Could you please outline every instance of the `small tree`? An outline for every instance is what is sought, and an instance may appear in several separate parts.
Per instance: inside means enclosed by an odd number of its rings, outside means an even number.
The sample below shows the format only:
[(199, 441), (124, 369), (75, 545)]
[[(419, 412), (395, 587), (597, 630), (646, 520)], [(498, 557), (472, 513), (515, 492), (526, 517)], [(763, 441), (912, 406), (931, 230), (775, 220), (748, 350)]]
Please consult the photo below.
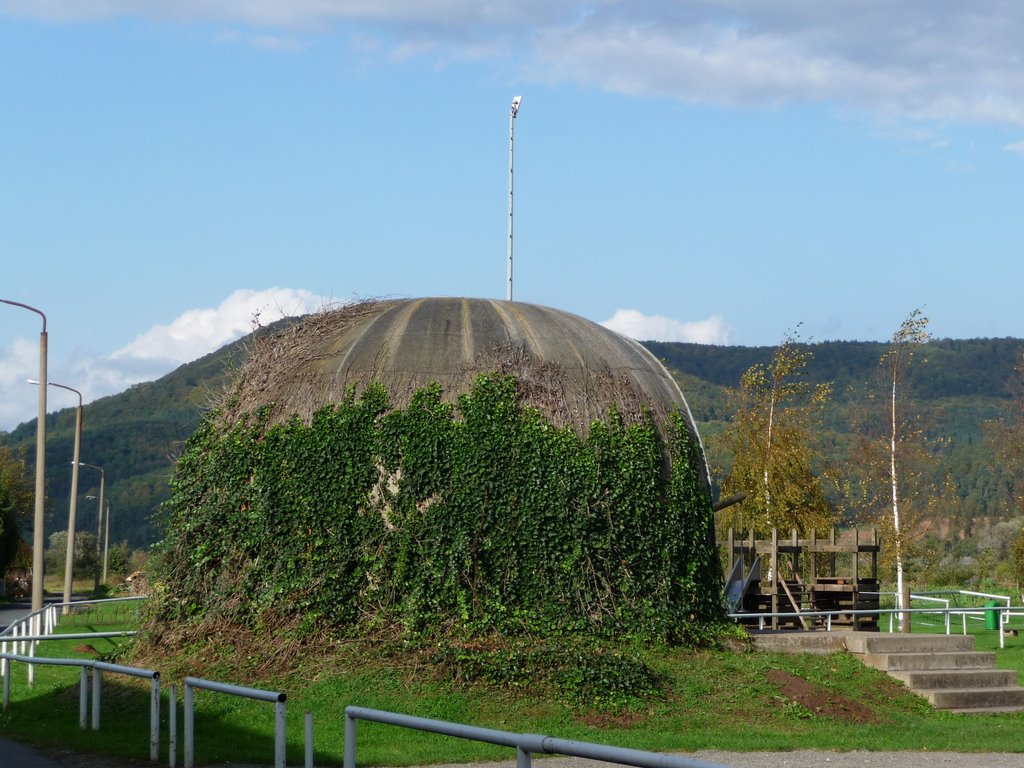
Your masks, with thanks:
[(787, 335), (769, 365), (754, 365), (742, 375), (739, 388), (732, 393), (737, 409), (721, 440), (733, 457), (732, 467), (722, 484), (723, 494), (747, 493), (747, 499), (736, 508), (729, 509), (720, 516), (720, 527), (747, 528), (763, 535), (775, 527), (785, 530), (796, 528), (801, 532), (826, 529), (834, 523), (835, 513), (825, 496), (823, 478), (829, 478), (829, 467), (823, 455), (814, 445), (813, 434), (819, 416), (831, 393), (831, 384), (810, 385), (804, 378), (812, 354), (799, 340), (795, 332)]
[(901, 446), (903, 422), (899, 407), (903, 393), (902, 388), (905, 377), (914, 357), (915, 347), (928, 341), (930, 337), (927, 327), (929, 322), (920, 309), (915, 309), (903, 322), (892, 338), (889, 349), (882, 357), (880, 363), (887, 376), (886, 380), (890, 385), (889, 475), (895, 551), (897, 591), (897, 602), (902, 609), (903, 581), (903, 534), (900, 517), (900, 494), (899, 473), (901, 469)]
[(108, 573), (110, 577), (115, 577), (124, 578), (129, 572), (129, 563), (131, 556), (131, 550), (127, 541), (123, 541), (117, 544), (111, 545), (108, 551)]
[[(98, 562), (96, 554), (96, 546), (97, 538), (93, 533), (78, 531), (75, 536), (73, 573), (78, 577), (91, 577), (96, 573)], [(47, 572), (54, 574), (63, 574), (65, 570), (67, 539), (67, 530), (62, 530), (49, 535), (49, 542), (45, 555)]]
[(0, 595), (4, 594), (5, 576), (6, 572), (16, 556), (21, 542), (20, 523), (28, 517), (34, 505), (34, 487), (23, 457), (7, 446), (0, 446)]

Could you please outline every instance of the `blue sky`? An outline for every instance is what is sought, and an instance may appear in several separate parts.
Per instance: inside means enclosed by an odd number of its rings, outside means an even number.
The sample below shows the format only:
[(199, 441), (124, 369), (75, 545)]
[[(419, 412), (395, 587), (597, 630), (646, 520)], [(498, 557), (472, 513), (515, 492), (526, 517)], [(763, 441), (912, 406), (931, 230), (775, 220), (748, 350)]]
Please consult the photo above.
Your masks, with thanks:
[[(472, 0), (0, 0), (0, 297), (29, 304), (48, 313), (51, 380), (77, 387), (90, 400), (164, 373), (250, 330), (255, 311), (263, 322), (357, 297), (447, 295), (505, 297), (509, 103), (523, 94), (516, 125), (515, 298), (574, 312), (640, 338), (771, 346), (799, 323), (804, 339), (884, 340), (914, 308), (923, 307), (937, 337), (1023, 336), (1021, 182), (1024, 178), (1024, 5), (988, 0), (964, 3), (929, 0), (706, 0), (699, 2), (536, 1), (501, 4)], [(33, 314), (0, 304), (0, 430), (33, 418), (39, 322)], [(50, 409), (73, 405), (71, 394), (50, 390)]]

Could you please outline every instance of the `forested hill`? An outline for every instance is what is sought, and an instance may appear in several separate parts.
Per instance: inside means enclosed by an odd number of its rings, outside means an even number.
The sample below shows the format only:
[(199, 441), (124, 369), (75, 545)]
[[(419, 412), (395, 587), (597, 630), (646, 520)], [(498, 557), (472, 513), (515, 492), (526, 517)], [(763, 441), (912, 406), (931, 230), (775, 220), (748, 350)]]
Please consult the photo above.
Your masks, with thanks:
[[(249, 337), (181, 367), (160, 379), (86, 405), (81, 460), (106, 468), (106, 494), (111, 502), (111, 542), (126, 540), (134, 547), (149, 545), (160, 536), (152, 516), (168, 493), (168, 479), (176, 456), (233, 371), (241, 362), (251, 341)], [(1024, 339), (983, 339), (962, 341), (942, 340), (929, 343), (921, 350), (910, 381), (910, 392), (928, 434), (945, 438), (941, 463), (955, 474), (967, 517), (1005, 515), (1005, 490), (990, 470), (991, 458), (982, 435), (982, 423), (1009, 413), (1014, 367), (1024, 349)], [(736, 386), (742, 373), (754, 364), (770, 362), (775, 349), (650, 342), (645, 344), (676, 376), (703, 431), (712, 438), (730, 417), (726, 388)], [(806, 378), (813, 382), (832, 381), (834, 396), (826, 418), (824, 442), (838, 452), (850, 443), (851, 410), (871, 386), (877, 387), (878, 364), (888, 345), (866, 342), (826, 342), (810, 345), (813, 356)], [(66, 528), (75, 411), (70, 408), (48, 415), (47, 451), (49, 510), (48, 533)], [(0, 441), (23, 448), (30, 463), (34, 458), (35, 421), (31, 421), (8, 433), (0, 433)], [(96, 530), (96, 502), (82, 498), (78, 506), (80, 530)], [(97, 495), (99, 479), (96, 470), (81, 469), (80, 495)], [(714, 460), (724, 460), (712, 450)]]
[[(105, 468), (105, 497), (110, 503), (110, 544), (127, 540), (133, 548), (148, 546), (160, 537), (153, 517), (158, 506), (169, 496), (168, 481), (171, 469), (186, 441), (245, 357), (252, 335), (178, 368), (156, 381), (134, 385), (122, 393), (93, 401), (84, 407), (81, 462)], [(67, 528), (76, 409), (68, 408), (48, 414), (46, 454), (47, 468), (47, 534)], [(80, 468), (77, 529), (96, 532), (98, 501), (83, 498), (99, 495), (100, 473), (92, 468)], [(0, 441), (22, 449), (29, 464), (34, 467), (36, 420), (32, 419), (9, 433), (0, 432)], [(259, 330), (261, 334), (275, 331), (279, 323)]]
[[(1013, 377), (1014, 369), (1024, 348), (1024, 340), (1012, 338), (965, 340), (937, 340), (926, 344), (913, 371), (913, 397), (926, 399), (972, 397), (1005, 398), (1011, 396), (1007, 384)], [(643, 342), (647, 347), (669, 367), (722, 387), (736, 387), (742, 373), (755, 364), (766, 364), (771, 361), (775, 347), (718, 346), (684, 343)], [(880, 359), (888, 349), (888, 343), (831, 341), (811, 344), (813, 355), (807, 369), (808, 380), (816, 382), (832, 382), (834, 397), (844, 399), (857, 391), (876, 374)]]

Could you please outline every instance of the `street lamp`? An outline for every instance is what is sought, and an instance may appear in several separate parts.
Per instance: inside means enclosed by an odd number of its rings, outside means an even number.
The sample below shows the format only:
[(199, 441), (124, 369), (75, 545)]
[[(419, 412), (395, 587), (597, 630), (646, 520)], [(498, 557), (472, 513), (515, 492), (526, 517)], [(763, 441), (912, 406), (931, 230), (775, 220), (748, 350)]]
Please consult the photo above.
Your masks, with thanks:
[[(72, 473), (67, 534), (63, 598), (63, 613), (68, 613), (72, 595), (74, 548), (76, 526), (79, 467), (80, 450), (83, 421), (83, 401), (81, 392), (69, 386), (49, 381), (48, 385), (71, 391), (78, 396), (78, 405), (76, 411), (76, 428), (73, 452)], [(30, 379), (28, 383), (39, 385), (39, 381)]]
[[(106, 512), (104, 528), (103, 561), (103, 572), (102, 579), (104, 583), (107, 581), (108, 571), (109, 538), (110, 520), (110, 514), (111, 506), (108, 498), (106, 501)], [(86, 499), (98, 499), (95, 496), (87, 495)]]
[(41, 310), (16, 301), (0, 299), (0, 303), (21, 307), (40, 315), (42, 319), (42, 330), (40, 336), (39, 371), (38, 381), (42, 383), (39, 388), (36, 438), (35, 493), (33, 544), (33, 567), (32, 608), (33, 612), (41, 610), (43, 601), (43, 552), (45, 544), (44, 531), (45, 503), (45, 448), (46, 426), (47, 339), (46, 316)]
[(508, 242), (507, 287), (507, 300), (511, 302), (513, 298), (513, 212), (514, 190), (514, 122), (522, 100), (522, 96), (515, 96), (512, 102), (509, 115), (509, 209)]
[(97, 561), (95, 574), (94, 591), (98, 593), (100, 580), (99, 564), (100, 552), (100, 541), (102, 533), (105, 475), (104, 469), (96, 465), (80, 462), (81, 466), (89, 467), (98, 470), (101, 475), (99, 498), (99, 505), (97, 527), (97, 540), (96, 549)]

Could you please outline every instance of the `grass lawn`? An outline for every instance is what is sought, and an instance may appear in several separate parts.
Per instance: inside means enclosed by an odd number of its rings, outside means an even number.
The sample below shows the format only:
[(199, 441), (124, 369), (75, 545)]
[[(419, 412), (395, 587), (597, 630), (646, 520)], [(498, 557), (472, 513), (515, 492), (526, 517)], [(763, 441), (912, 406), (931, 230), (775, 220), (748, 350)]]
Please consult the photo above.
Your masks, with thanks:
[[(216, 679), (286, 692), (288, 699), (288, 764), (302, 764), (303, 712), (313, 712), (317, 765), (342, 764), (344, 706), (351, 704), (512, 731), (537, 733), (657, 751), (834, 749), (1024, 752), (1024, 715), (956, 715), (937, 712), (886, 675), (865, 667), (848, 654), (821, 656), (716, 651), (688, 652), (672, 649), (646, 649), (641, 652), (663, 682), (663, 694), (615, 711), (547, 696), (525, 684), (512, 689), (454, 683), (423, 662), (423, 654), (385, 654), (372, 647), (339, 646), (331, 659), (300, 660), (284, 672), (254, 681), (245, 656), (230, 653), (230, 642), (214, 638), (162, 666), (164, 689), (161, 760), (167, 760), (167, 685), (180, 680), (197, 657)], [(37, 667), (35, 689), (27, 689), (24, 664), (13, 669), (11, 707), (0, 716), (0, 734), (30, 743), (59, 744), (79, 750), (139, 758), (148, 755), (148, 687), (145, 682), (110, 674), (104, 676), (102, 729), (98, 733), (78, 729), (78, 668)], [(196, 757), (198, 763), (235, 762), (269, 763), (273, 753), (273, 705), (197, 690)], [(509, 749), (363, 722), (359, 724), (358, 754), (360, 765), (407, 765), (446, 761), (512, 759)], [(851, 722), (811, 711), (787, 699), (769, 675), (779, 669), (817, 685), (834, 698), (856, 702), (870, 710), (874, 722)], [(996, 650), (999, 666), (1024, 671), (1024, 636), (1006, 638), (1006, 649), (998, 650), (998, 635), (972, 622), (979, 650)], [(123, 615), (87, 616), (61, 626), (67, 632), (128, 626)], [(38, 654), (51, 657), (96, 656), (79, 641), (47, 641)], [(97, 640), (90, 643), (100, 654), (112, 651), (118, 640)], [(183, 749), (180, 731), (183, 721), (179, 704), (179, 760)], [(223, 659), (210, 665), (211, 653)]]

